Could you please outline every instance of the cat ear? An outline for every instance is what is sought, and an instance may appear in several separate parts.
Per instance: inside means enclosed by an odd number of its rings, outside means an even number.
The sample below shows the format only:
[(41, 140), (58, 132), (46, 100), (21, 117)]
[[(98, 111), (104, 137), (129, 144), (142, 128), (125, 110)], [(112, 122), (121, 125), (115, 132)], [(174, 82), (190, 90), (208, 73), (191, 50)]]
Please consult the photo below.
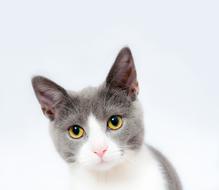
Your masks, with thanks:
[(35, 76), (37, 77), (32, 78), (32, 85), (35, 92), (37, 98), (41, 106), (41, 108), (45, 116), (46, 115), (51, 121), (52, 119), (53, 121), (57, 114), (57, 105), (60, 103), (68, 96), (66, 91), (61, 87), (52, 81), (44, 77), (40, 76)]
[(137, 77), (136, 71), (133, 58), (131, 51), (128, 47), (124, 47), (126, 48), (121, 49), (109, 73), (106, 80), (106, 85), (110, 88), (118, 88), (126, 91), (128, 96), (129, 96), (133, 99), (135, 99), (139, 91)]

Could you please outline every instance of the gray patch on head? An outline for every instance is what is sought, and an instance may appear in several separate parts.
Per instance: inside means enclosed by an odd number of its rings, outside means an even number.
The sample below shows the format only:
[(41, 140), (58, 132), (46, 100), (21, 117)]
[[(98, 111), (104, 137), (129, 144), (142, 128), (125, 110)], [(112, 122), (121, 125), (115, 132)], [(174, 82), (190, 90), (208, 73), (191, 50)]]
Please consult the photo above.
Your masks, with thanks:
[[(68, 162), (74, 162), (76, 158), (77, 154), (81, 147), (86, 141), (89, 135), (89, 126), (87, 126), (87, 122), (88, 116), (92, 113), (99, 121), (107, 123), (110, 116), (115, 115), (119, 115), (123, 117), (124, 121), (124, 126), (118, 130), (114, 131), (107, 129), (107, 126), (103, 126), (107, 136), (114, 140), (117, 144), (121, 146), (122, 152), (128, 149), (133, 151), (139, 149), (143, 143), (144, 135), (144, 130), (142, 118), (142, 113), (140, 104), (138, 100), (132, 101), (130, 97), (128, 97), (126, 92), (121, 90), (111, 89), (104, 84), (98, 88), (90, 87), (86, 88), (79, 92), (68, 92), (71, 101), (68, 101), (68, 103), (63, 103), (59, 108), (59, 115), (51, 124), (52, 126), (50, 127), (51, 135), (57, 150), (62, 157)], [(79, 125), (84, 128), (85, 132), (86, 132), (85, 136), (79, 139), (73, 139), (68, 136), (68, 128), (75, 124)]]

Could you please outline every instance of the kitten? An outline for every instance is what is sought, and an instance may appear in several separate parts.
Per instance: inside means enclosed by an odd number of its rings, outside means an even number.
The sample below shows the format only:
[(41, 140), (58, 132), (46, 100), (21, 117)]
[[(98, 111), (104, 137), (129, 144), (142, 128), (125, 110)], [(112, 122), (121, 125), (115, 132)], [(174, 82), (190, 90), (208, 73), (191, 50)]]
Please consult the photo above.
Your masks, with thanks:
[(90, 87), (86, 88), (79, 92), (66, 91), (65, 89), (48, 79), (40, 76), (37, 76), (32, 79), (32, 83), (34, 90), (43, 112), (50, 120), (50, 130), (53, 141), (58, 152), (70, 166), (72, 187), (73, 190), (131, 190), (135, 189), (142, 190), (181, 190), (181, 185), (176, 173), (172, 166), (164, 156), (152, 147), (144, 144), (144, 127), (142, 110), (137, 97), (139, 91), (135, 67), (132, 54), (129, 48), (123, 48), (119, 53), (104, 83), (100, 86), (96, 88)]

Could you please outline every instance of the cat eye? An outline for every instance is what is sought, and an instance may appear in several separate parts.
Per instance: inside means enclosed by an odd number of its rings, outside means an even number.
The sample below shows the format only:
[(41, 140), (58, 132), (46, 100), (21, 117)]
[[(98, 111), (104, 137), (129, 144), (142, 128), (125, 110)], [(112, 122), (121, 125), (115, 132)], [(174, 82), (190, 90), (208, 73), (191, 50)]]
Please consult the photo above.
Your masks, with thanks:
[(75, 139), (79, 139), (80, 138), (84, 135), (84, 129), (81, 127), (77, 125), (75, 125), (71, 126), (68, 130), (68, 132), (70, 136), (71, 137)]
[(107, 127), (113, 130), (116, 130), (122, 127), (123, 123), (122, 117), (117, 115), (112, 115), (114, 116), (111, 116), (107, 122)]

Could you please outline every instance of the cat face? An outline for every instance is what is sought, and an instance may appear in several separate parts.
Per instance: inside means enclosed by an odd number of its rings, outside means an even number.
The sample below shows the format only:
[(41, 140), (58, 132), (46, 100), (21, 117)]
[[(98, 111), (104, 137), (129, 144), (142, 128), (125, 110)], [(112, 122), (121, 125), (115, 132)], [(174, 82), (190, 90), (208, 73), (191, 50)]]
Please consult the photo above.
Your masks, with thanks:
[(143, 142), (144, 132), (141, 109), (137, 99), (138, 87), (135, 68), (131, 52), (128, 48), (123, 48), (117, 57), (105, 81), (101, 86), (96, 88), (90, 87), (86, 88), (79, 92), (68, 92), (57, 84), (46, 78), (39, 76), (33, 78), (32, 83), (43, 112), (50, 119), (50, 130), (53, 141), (58, 152), (67, 162), (76, 164), (80, 167), (86, 168), (90, 170), (108, 170), (115, 166), (120, 164), (125, 161), (130, 152), (134, 152), (140, 149)]

